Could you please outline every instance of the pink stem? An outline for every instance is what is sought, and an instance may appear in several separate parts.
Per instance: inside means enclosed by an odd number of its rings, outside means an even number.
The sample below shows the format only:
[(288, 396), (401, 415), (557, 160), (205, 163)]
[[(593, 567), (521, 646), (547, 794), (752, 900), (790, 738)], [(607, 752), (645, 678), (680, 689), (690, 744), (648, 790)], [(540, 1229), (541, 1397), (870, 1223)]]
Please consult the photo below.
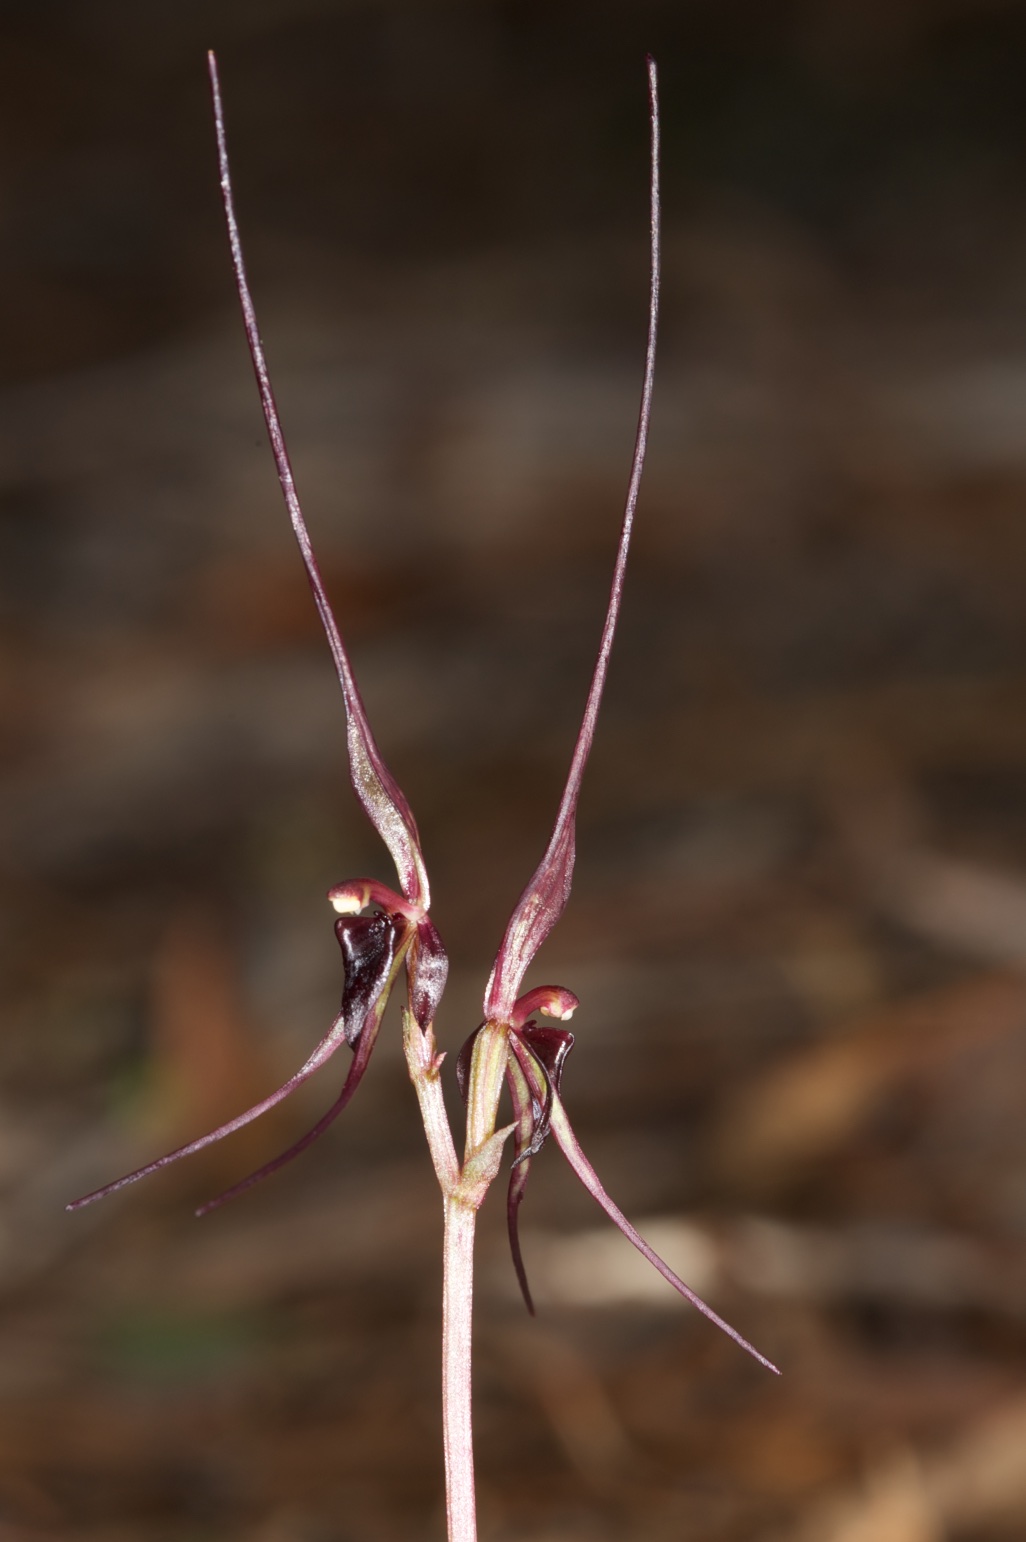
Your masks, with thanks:
[(451, 1196), (445, 1202), (443, 1310), (443, 1408), (448, 1542), (477, 1542), (472, 1420), (472, 1349), (473, 1259), (476, 1210)]

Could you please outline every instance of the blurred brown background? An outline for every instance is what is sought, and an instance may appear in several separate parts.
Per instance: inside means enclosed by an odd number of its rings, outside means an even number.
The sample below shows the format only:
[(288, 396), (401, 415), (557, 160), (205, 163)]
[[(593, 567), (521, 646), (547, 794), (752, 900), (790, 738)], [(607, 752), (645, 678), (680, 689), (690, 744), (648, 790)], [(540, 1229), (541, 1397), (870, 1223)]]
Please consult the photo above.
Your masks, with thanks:
[(345, 877), (389, 871), (346, 786), (341, 703), (276, 491), (232, 290), (215, 175), (203, 50), (218, 47), (250, 274), (310, 522), (383, 749), (418, 811), (454, 972), (437, 1031), (451, 1051), (472, 1027), (503, 922), (543, 845), (567, 763), (600, 623), (634, 428), (646, 307), (645, 50), (660, 60), (665, 123), (665, 305), (653, 438), (618, 650), (582, 805), (576, 894), (535, 973), (581, 994), (566, 1102), (607, 1185), (693, 1283), (785, 1368), (774, 1381), (641, 1270), (551, 1149), (538, 1163), (522, 1218), (541, 1314), (532, 1324), (517, 1301), (495, 1193), (481, 1234), (477, 1378), (481, 1517), (484, 1542), (990, 1542), (1026, 1534), (1026, 6), (965, 0), (782, 4), (225, 0), (5, 2), (0, 13), (0, 642), (3, 1030), (0, 1040), (0, 1538), (97, 1542), (438, 1542), (444, 1531), (437, 1396), (440, 1209), (392, 1022), (355, 1106), (318, 1146), (262, 1190), (200, 1224), (191, 1207), (274, 1152), (330, 1101), (342, 1067), (246, 1134), (93, 1210), (66, 1217), (64, 1201), (244, 1107), (300, 1063), (333, 1016), (342, 976), (324, 889)]

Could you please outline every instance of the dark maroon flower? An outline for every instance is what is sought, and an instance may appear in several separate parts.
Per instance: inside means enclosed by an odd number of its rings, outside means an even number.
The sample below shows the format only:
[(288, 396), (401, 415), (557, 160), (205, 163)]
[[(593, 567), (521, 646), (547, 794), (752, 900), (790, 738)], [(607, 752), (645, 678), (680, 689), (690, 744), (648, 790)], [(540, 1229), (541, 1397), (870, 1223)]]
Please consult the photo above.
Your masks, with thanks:
[[(68, 1210), (81, 1208), (240, 1129), (288, 1097), (346, 1044), (354, 1054), (337, 1100), (305, 1136), (285, 1152), (205, 1206), (200, 1215), (239, 1194), (292, 1159), (329, 1127), (349, 1102), (361, 1080), (374, 1046), (384, 1009), (401, 965), (406, 967), (410, 1011), (423, 1032), (430, 1028), (446, 979), (448, 964), (444, 946), (428, 916), (430, 889), (415, 819), (408, 803), (379, 753), (353, 673), (351, 662), (325, 590), (298, 497), (250, 293), (234, 209), (217, 66), (213, 54), (208, 55), (222, 192), (236, 285), (266, 425), (285, 502), (341, 687), (346, 715), (350, 777), (356, 796), (393, 857), (402, 894), (374, 880), (355, 880), (333, 887), (328, 896), (337, 913), (336, 934), (343, 954), (345, 981), (339, 1016), (300, 1070), (268, 1097), (215, 1130), (70, 1203)], [(369, 915), (361, 914), (370, 904), (379, 907)]]
[(597, 658), (566, 782), (547, 849), (515, 907), (498, 951), (484, 997), (485, 1021), (461, 1051), (461, 1083), (467, 1096), (475, 1043), (484, 1029), (505, 1030), (507, 1047), (505, 1071), (514, 1111), (514, 1160), (507, 1200), (508, 1227), (515, 1266), (528, 1309), (534, 1311), (517, 1234), (517, 1221), (530, 1163), (551, 1132), (577, 1176), (622, 1232), (675, 1289), (761, 1363), (778, 1370), (708, 1306), (669, 1267), (644, 1240), (607, 1193), (573, 1133), (561, 1100), (559, 1081), (574, 1038), (569, 1031), (539, 1027), (529, 1017), (536, 1010), (565, 1020), (578, 1005), (576, 996), (561, 987), (543, 987), (519, 994), (525, 973), (566, 906), (570, 894), (575, 857), (575, 821), (583, 774), (591, 748), (621, 602), (625, 572), (648, 436), (653, 386), (660, 280), (659, 126), (655, 66), (649, 59), (651, 143), (651, 252), (648, 336), (638, 425), (611, 588)]
[[(507, 1224), (514, 1265), (525, 1303), (533, 1316), (535, 1310), (522, 1257), (518, 1231), (518, 1211), (527, 1182), (531, 1158), (539, 1153), (550, 1131), (553, 1096), (558, 1091), (564, 1063), (575, 1041), (571, 1030), (540, 1027), (528, 1014), (535, 1011), (567, 1021), (580, 1003), (574, 994), (559, 987), (538, 987), (515, 1002), (509, 1025), (509, 1049), (504, 1072), (514, 1111), (513, 1145), (514, 1154), (507, 1198)], [(481, 1031), (480, 1026), (464, 1043), (456, 1064), (457, 1079), (462, 1098), (467, 1102), (474, 1045)], [(527, 1079), (519, 1058), (526, 1048), (543, 1071), (538, 1089)]]

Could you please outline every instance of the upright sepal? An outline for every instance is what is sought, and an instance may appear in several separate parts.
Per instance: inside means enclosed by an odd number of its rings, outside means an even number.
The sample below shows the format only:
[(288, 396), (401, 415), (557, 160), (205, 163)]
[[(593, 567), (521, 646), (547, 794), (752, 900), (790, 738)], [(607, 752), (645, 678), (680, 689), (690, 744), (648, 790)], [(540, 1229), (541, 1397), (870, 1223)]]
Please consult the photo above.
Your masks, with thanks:
[[(403, 894), (399, 896), (375, 879), (363, 879), (336, 886), (329, 896), (339, 916), (335, 929), (345, 962), (345, 978), (340, 1015), (299, 1072), (264, 1100), (212, 1132), (73, 1202), (68, 1209), (78, 1208), (233, 1133), (279, 1103), (320, 1068), (343, 1043), (354, 1049), (354, 1058), (338, 1099), (312, 1130), (285, 1153), (205, 1208), (241, 1192), (294, 1156), (322, 1132), (345, 1107), (364, 1073), (396, 971), (413, 946), (410, 964), (410, 1000), (422, 1030), (430, 1026), (448, 972), (445, 950), (427, 915), (430, 893), (417, 827), (411, 809), (378, 750), (352, 670), (351, 661), (327, 597), (296, 490), (294, 476), (276, 404), (248, 282), (234, 206), (219, 78), (215, 55), (207, 54), (214, 112), (220, 180), (235, 280), (266, 425), (285, 502), (342, 690), (346, 715), (350, 776), (355, 793), (394, 860)], [(360, 914), (371, 902), (380, 906), (380, 913)]]
[(220, 180), (235, 280), (266, 426), (282, 492), (341, 687), (347, 719), (347, 738), (351, 782), (357, 797), (391, 855), (406, 899), (426, 912), (430, 902), (430, 891), (417, 826), (408, 802), (385, 763), (374, 739), (343, 638), (334, 616), (315, 557), (297, 492), (291, 463), (270, 378), (249, 286), (235, 211), (227, 149), (224, 116), (216, 58), (211, 51), (208, 62), (214, 110)]
[(484, 1008), (486, 1016), (508, 1022), (525, 972), (565, 908), (570, 893), (575, 859), (575, 821), (583, 774), (590, 754), (620, 608), (628, 553), (648, 439), (653, 389), (660, 281), (659, 121), (657, 84), (654, 61), (648, 59), (651, 138), (650, 221), (650, 278), (648, 331), (639, 416), (612, 583), (598, 653), (571, 764), (548, 847), (510, 917), (485, 993)]

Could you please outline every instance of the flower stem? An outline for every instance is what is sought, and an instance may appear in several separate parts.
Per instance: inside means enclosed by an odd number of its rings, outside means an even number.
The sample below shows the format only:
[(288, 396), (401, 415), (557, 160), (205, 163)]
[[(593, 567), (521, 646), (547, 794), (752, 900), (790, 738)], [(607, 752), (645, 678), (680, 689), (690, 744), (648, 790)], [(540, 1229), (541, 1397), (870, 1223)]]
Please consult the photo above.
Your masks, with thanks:
[(454, 1197), (445, 1200), (443, 1317), (443, 1411), (448, 1533), (449, 1542), (477, 1542), (472, 1424), (472, 1345), (473, 1257), (476, 1209)]
[(436, 1050), (433, 1028), (421, 1031), (411, 1011), (403, 1010), (404, 1047), (409, 1074), (417, 1095), (426, 1137), (439, 1185), (446, 1199), (452, 1194), (460, 1178), (460, 1170), (446, 1112), (439, 1072), (443, 1058)]
[(475, 1118), (476, 1142), (462, 1169), (458, 1163), (443, 1100), (439, 1074), (442, 1057), (437, 1053), (432, 1028), (422, 1031), (409, 1011), (404, 1013), (404, 1036), (408, 1070), (419, 1100), (423, 1122), (444, 1205), (443, 1330), (443, 1416), (448, 1542), (477, 1542), (471, 1396), (472, 1358), (473, 1254), (477, 1210), (495, 1176), (511, 1126), (496, 1132), (494, 1128), (498, 1086), (492, 1062), (505, 1055), (505, 1040), (500, 1033), (492, 1034), (479, 1078), (488, 1107)]

